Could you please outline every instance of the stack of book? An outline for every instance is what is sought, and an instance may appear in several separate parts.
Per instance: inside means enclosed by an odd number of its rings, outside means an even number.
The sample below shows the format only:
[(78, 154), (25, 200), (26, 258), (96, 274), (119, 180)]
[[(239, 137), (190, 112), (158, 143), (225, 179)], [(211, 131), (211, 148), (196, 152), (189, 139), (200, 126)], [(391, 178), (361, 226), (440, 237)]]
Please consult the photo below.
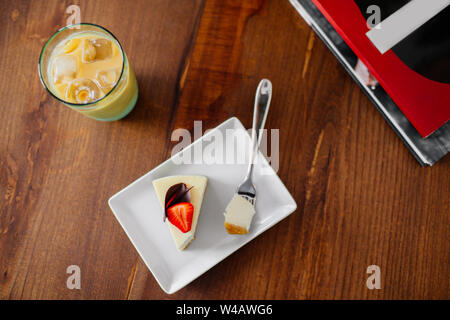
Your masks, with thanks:
[(339, 0), (289, 0), (304, 19), (328, 47), (377, 108), (422, 166), (433, 165), (450, 151), (450, 72), (450, 36), (445, 31), (450, 29), (450, 0), (433, 0), (433, 4), (419, 0)]

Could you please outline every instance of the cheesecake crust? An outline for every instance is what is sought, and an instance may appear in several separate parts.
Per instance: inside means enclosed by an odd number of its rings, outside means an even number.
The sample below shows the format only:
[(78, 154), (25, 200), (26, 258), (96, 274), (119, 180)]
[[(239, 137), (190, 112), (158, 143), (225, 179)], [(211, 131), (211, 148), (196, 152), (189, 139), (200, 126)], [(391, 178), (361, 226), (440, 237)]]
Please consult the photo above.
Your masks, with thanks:
[(184, 251), (191, 243), (195, 238), (195, 235), (190, 241), (186, 243), (184, 247), (180, 248), (182, 247), (178, 248), (182, 251)]
[(248, 230), (246, 228), (239, 226), (226, 222), (225, 221), (224, 225), (226, 229), (229, 234), (247, 234), (248, 232)]

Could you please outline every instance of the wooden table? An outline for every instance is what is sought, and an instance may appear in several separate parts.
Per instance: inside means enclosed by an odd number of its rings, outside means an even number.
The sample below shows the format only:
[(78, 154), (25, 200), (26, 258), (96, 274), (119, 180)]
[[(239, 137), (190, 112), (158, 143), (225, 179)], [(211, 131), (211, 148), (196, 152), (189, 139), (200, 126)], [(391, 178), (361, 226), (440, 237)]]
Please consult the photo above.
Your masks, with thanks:
[[(351, 299), (449, 299), (449, 231), (450, 157), (446, 157), (432, 168), (422, 168), (329, 51), (286, 0), (264, 0), (228, 1), (219, 0), (63, 1), (1, 1), (0, 62), (0, 136), (0, 299), (13, 299)], [(251, 126), (254, 91), (263, 76), (271, 79), (275, 88), (266, 128), (279, 128), (280, 150), (279, 175), (296, 200), (299, 207), (294, 213), (175, 294), (168, 296), (161, 290), (109, 209), (107, 202), (109, 197), (168, 158), (175, 143), (170, 141), (171, 132), (178, 127), (193, 131), (193, 120), (203, 120), (203, 130), (214, 127), (230, 117), (237, 116), (247, 127)], [(138, 79), (140, 91), (137, 107), (126, 119), (112, 123), (95, 122), (63, 106), (48, 95), (38, 80), (37, 65), (40, 49), (54, 31), (66, 24), (66, 8), (72, 4), (80, 5), (82, 21), (100, 24), (113, 32), (124, 46)], [(82, 286), (80, 290), (69, 290), (66, 285), (68, 265), (77, 265), (81, 268)], [(381, 290), (369, 290), (366, 286), (368, 265), (378, 265), (381, 270)]]

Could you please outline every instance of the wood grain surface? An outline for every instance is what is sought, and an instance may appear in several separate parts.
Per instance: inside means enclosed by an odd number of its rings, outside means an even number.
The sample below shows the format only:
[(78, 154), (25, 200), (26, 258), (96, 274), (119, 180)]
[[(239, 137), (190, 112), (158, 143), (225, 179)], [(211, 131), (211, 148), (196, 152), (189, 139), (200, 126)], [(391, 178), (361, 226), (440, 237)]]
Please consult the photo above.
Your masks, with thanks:
[[(432, 168), (421, 167), (329, 51), (286, 0), (205, 0), (11, 1), (1, 0), (0, 71), (0, 299), (426, 299), (449, 299), (449, 267), (450, 157), (446, 157)], [(202, 120), (204, 130), (214, 127), (232, 116), (237, 116), (247, 127), (251, 126), (254, 91), (263, 76), (272, 80), (274, 93), (266, 127), (279, 129), (280, 149), (278, 174), (296, 200), (298, 208), (294, 213), (175, 294), (167, 295), (160, 288), (109, 209), (107, 202), (109, 197), (169, 157), (172, 149), (171, 132), (179, 127), (193, 131), (194, 120)], [(50, 97), (40, 84), (37, 71), (38, 57), (44, 43), (69, 18), (65, 8), (72, 4), (80, 5), (82, 21), (100, 24), (113, 32), (122, 43), (139, 82), (139, 99), (135, 109), (126, 119), (110, 123), (96, 122), (66, 108)], [(68, 290), (66, 268), (74, 264), (80, 266), (82, 273), (82, 290)], [(380, 265), (382, 286), (381, 290), (367, 290), (368, 265)]]

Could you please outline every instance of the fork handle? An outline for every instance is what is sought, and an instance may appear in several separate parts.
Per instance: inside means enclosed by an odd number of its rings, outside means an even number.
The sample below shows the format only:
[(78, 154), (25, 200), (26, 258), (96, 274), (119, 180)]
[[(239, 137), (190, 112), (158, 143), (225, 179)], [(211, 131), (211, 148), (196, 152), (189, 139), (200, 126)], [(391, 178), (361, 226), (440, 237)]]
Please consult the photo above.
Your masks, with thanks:
[(253, 166), (256, 158), (263, 133), (265, 123), (269, 109), (270, 104), (272, 95), (272, 83), (267, 79), (262, 79), (259, 84), (256, 91), (254, 109), (252, 131), (252, 137), (250, 155), (250, 160), (247, 174), (247, 178), (251, 176), (253, 170)]

